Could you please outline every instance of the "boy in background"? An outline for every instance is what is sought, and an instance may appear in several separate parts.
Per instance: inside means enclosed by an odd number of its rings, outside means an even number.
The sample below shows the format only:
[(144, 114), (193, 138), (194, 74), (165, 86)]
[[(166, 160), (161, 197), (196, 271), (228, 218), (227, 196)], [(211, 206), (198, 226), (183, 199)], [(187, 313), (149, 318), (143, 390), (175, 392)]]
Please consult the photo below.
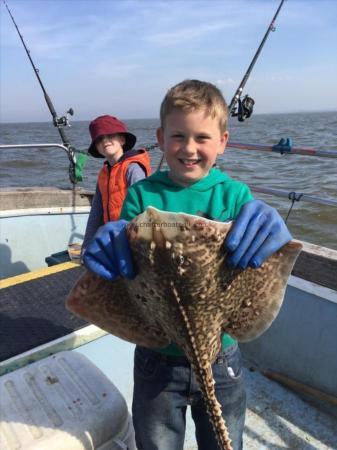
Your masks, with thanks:
[(89, 128), (92, 141), (88, 151), (94, 158), (105, 158), (105, 162), (99, 174), (95, 192), (82, 246), (82, 254), (87, 245), (91, 240), (100, 226), (109, 221), (113, 221), (119, 218), (122, 206), (124, 200), (129, 186), (138, 181), (148, 176), (151, 172), (150, 160), (148, 154), (145, 149), (141, 149), (137, 150), (133, 149), (136, 142), (136, 136), (127, 131), (126, 125), (121, 121), (115, 117), (108, 115), (104, 115), (96, 118), (90, 123)]
[[(120, 221), (105, 224), (88, 246), (84, 256), (84, 263), (89, 270), (105, 278), (112, 280), (119, 276), (131, 278), (135, 276), (125, 230), (125, 224), (150, 206), (167, 211), (202, 215), (218, 221), (236, 220), (225, 242), (228, 252), (227, 263), (233, 266), (257, 268), (272, 254), (291, 239), (288, 229), (275, 209), (260, 201), (254, 200), (248, 186), (231, 178), (214, 166), (217, 156), (224, 152), (229, 136), (227, 129), (228, 109), (220, 90), (212, 84), (196, 80), (185, 80), (169, 90), (162, 103), (160, 113), (161, 125), (157, 132), (158, 143), (166, 158), (168, 170), (156, 173), (132, 186), (129, 190), (122, 209)], [(160, 349), (152, 349), (136, 346), (134, 372), (133, 419), (138, 450), (182, 450), (184, 444), (186, 408), (189, 404), (196, 429), (196, 437), (199, 450), (219, 450), (201, 394), (188, 360), (174, 342), (167, 347)], [(227, 333), (222, 338), (222, 347), (212, 367), (215, 384), (216, 396), (222, 407), (222, 412), (235, 450), (241, 449), (246, 407), (246, 396), (241, 373), (241, 359), (237, 342)]]

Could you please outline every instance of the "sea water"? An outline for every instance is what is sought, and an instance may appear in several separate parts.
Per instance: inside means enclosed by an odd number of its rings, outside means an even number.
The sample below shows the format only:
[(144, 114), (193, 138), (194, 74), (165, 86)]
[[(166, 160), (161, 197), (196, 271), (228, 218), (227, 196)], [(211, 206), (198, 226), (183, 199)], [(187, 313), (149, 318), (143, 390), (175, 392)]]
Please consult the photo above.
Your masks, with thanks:
[[(278, 189), (337, 200), (337, 159), (254, 151), (229, 149), (217, 159), (218, 167), (226, 172), (232, 177), (246, 183), (251, 187), (258, 186)], [(233, 118), (229, 122), (230, 139), (235, 142), (271, 145), (277, 144), (280, 139), (290, 137), (295, 147), (311, 147), (321, 150), (337, 150), (337, 112), (313, 112), (305, 113), (254, 115), (248, 120), (242, 123)], [(59, 148), (51, 149), (36, 149), (0, 149), (0, 187), (49, 186), (64, 188), (71, 188), (68, 173), (69, 162), (66, 152)], [(301, 201), (295, 203), (287, 223), (294, 237), (313, 243), (337, 249), (337, 208)], [(1, 124), (0, 144), (62, 143), (58, 133), (49, 121), (44, 123), (19, 123)], [(130, 131), (138, 137), (137, 146), (150, 146), (155, 144), (155, 131), (159, 124), (157, 119), (125, 120)], [(76, 149), (86, 150), (90, 143), (87, 121), (73, 121), (70, 128), (64, 128), (70, 142)], [(84, 180), (77, 186), (94, 191), (98, 173), (103, 160), (89, 158), (83, 172)], [(278, 209), (281, 215), (285, 218), (291, 205), (291, 200), (268, 195), (255, 194), (255, 198), (261, 198)], [(161, 151), (153, 148), (150, 152), (153, 170), (157, 168), (161, 157)]]

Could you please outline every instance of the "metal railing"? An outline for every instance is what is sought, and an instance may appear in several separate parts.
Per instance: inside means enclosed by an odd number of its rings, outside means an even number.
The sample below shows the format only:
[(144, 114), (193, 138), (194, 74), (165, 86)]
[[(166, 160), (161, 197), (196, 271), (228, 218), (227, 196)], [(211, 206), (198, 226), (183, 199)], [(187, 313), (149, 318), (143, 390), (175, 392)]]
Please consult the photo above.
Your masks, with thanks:
[(292, 147), (290, 144), (289, 146), (276, 144), (277, 145), (271, 145), (249, 144), (229, 141), (227, 145), (228, 148), (233, 148), (245, 150), (251, 150), (258, 151), (271, 152), (283, 154), (296, 154), (308, 156), (314, 156), (332, 158), (337, 158), (337, 151), (331, 150), (327, 151), (323, 150), (318, 150), (313, 148), (301, 147)]
[[(272, 145), (249, 144), (234, 142), (229, 142), (226, 147), (246, 150), (261, 151), (295, 154), (310, 156), (326, 157), (337, 158), (337, 151), (324, 151), (311, 148), (297, 147), (293, 147), (289, 150), (285, 149), (284, 146)], [(286, 198), (292, 201), (302, 201), (314, 203), (322, 205), (337, 207), (337, 200), (291, 191), (255, 186), (251, 186), (252, 191), (264, 194), (278, 196), (276, 197)], [(0, 149), (29, 148), (50, 148), (57, 147), (63, 149), (68, 155), (69, 149), (61, 144), (16, 144), (14, 145), (0, 144)], [(157, 143), (146, 147), (149, 151), (159, 147)]]
[(50, 148), (57, 147), (63, 149), (68, 155), (69, 153), (69, 149), (65, 146), (61, 144), (55, 144), (51, 143), (53, 144), (16, 144), (14, 145), (0, 144), (0, 149), (6, 149), (25, 148)]
[(292, 201), (303, 201), (322, 205), (331, 206), (337, 207), (337, 200), (315, 196), (310, 195), (302, 193), (298, 193), (294, 191), (278, 190), (280, 189), (267, 188), (256, 186), (250, 186), (251, 191), (265, 194), (269, 195), (273, 195), (278, 197), (285, 198)]

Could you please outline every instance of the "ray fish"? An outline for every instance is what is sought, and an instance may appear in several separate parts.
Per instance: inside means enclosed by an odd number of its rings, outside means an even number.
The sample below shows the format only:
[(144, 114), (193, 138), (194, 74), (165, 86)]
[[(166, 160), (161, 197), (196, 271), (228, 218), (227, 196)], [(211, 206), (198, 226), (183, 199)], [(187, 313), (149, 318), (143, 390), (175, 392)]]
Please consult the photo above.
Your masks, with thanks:
[(105, 280), (87, 271), (78, 281), (67, 298), (67, 307), (74, 313), (114, 335), (141, 346), (160, 348), (174, 342), (184, 351), (195, 373), (215, 435), (222, 450), (231, 450), (230, 429), (228, 432), (215, 391), (215, 384), (212, 373), (212, 364), (221, 348), (221, 337), (224, 331), (241, 342), (254, 339), (263, 333), (275, 319), (281, 307), (288, 278), (302, 246), (299, 242), (291, 241), (274, 254), (258, 269), (248, 269), (231, 268), (226, 265), (226, 252), (224, 241), (233, 223), (222, 223), (183, 213), (168, 213), (149, 207), (127, 225), (127, 233), (137, 274), (133, 280), (120, 278), (113, 282)]

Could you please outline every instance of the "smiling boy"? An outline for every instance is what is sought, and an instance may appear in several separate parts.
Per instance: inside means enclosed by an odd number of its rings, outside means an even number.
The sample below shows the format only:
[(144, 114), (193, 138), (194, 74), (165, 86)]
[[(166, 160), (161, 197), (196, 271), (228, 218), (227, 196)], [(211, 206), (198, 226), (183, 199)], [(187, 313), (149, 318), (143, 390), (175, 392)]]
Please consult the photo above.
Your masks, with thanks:
[(206, 111), (193, 111), (186, 113), (180, 110), (176, 110), (173, 114), (168, 114), (165, 120), (165, 127), (160, 127), (157, 131), (157, 137), (160, 147), (165, 153), (167, 163), (170, 169), (169, 174), (170, 179), (180, 185), (184, 186), (188, 186), (208, 175), (210, 170), (213, 166), (218, 155), (223, 153), (228, 139), (228, 131), (222, 132), (219, 126), (218, 121), (209, 116)]
[[(291, 239), (291, 235), (277, 211), (260, 201), (254, 200), (248, 186), (231, 178), (214, 166), (217, 156), (224, 152), (228, 138), (227, 124), (228, 112), (226, 103), (220, 90), (212, 84), (196, 80), (185, 80), (169, 90), (162, 103), (160, 113), (161, 124), (157, 132), (158, 143), (166, 158), (168, 170), (155, 173), (130, 187), (121, 214), (122, 220), (106, 224), (90, 243), (84, 256), (84, 262), (88, 269), (105, 278), (112, 280), (119, 276), (131, 278), (135, 275), (125, 230), (125, 224), (150, 206), (167, 211), (202, 215), (219, 221), (236, 220), (225, 242), (229, 255), (227, 262), (233, 266), (248, 267), (259, 267), (267, 257)], [(219, 450), (195, 376), (187, 359), (174, 342), (165, 348), (152, 349), (136, 346), (134, 365), (134, 390), (132, 410), (138, 450), (182, 450), (184, 445), (186, 407), (190, 405), (196, 429), (196, 438), (199, 450)], [(246, 397), (242, 376), (240, 352), (236, 341), (225, 332), (222, 337), (222, 347), (212, 366), (216, 395), (222, 409), (234, 450), (241, 450), (246, 404)]]

